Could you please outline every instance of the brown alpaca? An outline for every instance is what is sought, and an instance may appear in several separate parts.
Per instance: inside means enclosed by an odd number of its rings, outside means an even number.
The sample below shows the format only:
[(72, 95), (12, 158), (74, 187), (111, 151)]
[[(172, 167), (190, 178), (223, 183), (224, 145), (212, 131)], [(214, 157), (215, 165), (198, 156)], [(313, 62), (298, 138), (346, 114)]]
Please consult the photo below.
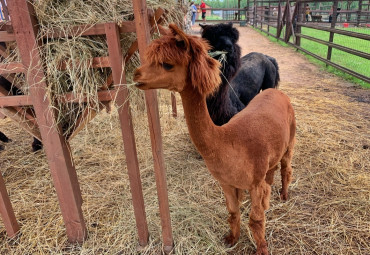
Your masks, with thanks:
[(281, 197), (285, 201), (288, 196), (288, 186), (291, 181), (292, 170), (291, 165), (296, 128), (293, 108), (290, 103), (289, 98), (280, 91), (273, 89), (267, 89), (255, 97), (246, 108), (233, 117), (228, 123), (222, 126), (214, 125), (209, 115), (206, 104), (206, 96), (214, 91), (220, 83), (219, 63), (207, 55), (208, 44), (200, 38), (187, 35), (174, 25), (170, 25), (170, 30), (163, 31), (164, 36), (152, 42), (147, 49), (145, 64), (136, 70), (134, 79), (137, 83), (137, 87), (144, 90), (163, 88), (179, 92), (181, 96), (189, 132), (193, 142), (204, 159), (209, 171), (219, 182), (225, 194), (227, 207), (230, 214), (228, 220), (231, 230), (225, 238), (226, 245), (232, 246), (236, 243), (240, 235), (240, 215), (239, 204), (242, 199), (244, 190), (249, 190), (251, 198), (251, 208), (249, 225), (257, 245), (257, 254), (268, 254), (267, 243), (265, 239), (265, 217), (264, 210), (268, 209), (271, 189), (274, 173), (281, 161), (282, 184)]

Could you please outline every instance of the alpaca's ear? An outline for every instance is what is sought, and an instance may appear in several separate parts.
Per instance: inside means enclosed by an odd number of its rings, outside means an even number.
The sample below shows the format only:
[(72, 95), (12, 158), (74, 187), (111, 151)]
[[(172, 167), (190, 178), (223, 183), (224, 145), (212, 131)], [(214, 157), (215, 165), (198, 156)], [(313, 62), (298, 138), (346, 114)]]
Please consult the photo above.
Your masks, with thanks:
[(207, 28), (207, 25), (199, 23), (199, 25), (203, 30), (206, 26)]
[(158, 25), (158, 30), (161, 35), (170, 35), (171, 33), (172, 32), (168, 29), (167, 29), (164, 27), (160, 25)]
[(179, 28), (174, 24), (170, 24), (169, 27), (172, 32), (172, 33), (177, 41), (177, 43), (176, 43), (178, 47), (184, 48), (187, 50), (188, 50), (190, 45), (189, 44), (189, 40), (187, 35)]
[(231, 22), (230, 22), (227, 24), (231, 27), (233, 27), (233, 23)]
[(216, 60), (210, 57), (209, 56), (207, 51), (209, 48), (208, 44), (205, 40), (198, 38), (191, 38), (190, 45), (190, 51), (191, 59), (189, 62), (189, 77), (191, 84), (199, 90), (200, 94), (204, 95), (208, 95), (212, 93), (217, 89), (221, 82), (220, 73), (220, 63)]

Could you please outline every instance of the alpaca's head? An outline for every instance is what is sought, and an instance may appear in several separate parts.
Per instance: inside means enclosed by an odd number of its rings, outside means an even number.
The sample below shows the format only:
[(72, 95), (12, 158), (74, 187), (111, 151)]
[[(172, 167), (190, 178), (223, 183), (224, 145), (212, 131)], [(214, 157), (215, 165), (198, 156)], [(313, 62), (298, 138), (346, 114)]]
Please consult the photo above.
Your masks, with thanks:
[(199, 24), (202, 28), (202, 34), (201, 32), (202, 37), (208, 41), (211, 46), (211, 51), (225, 51), (229, 54), (234, 54), (235, 50), (235, 46), (239, 38), (239, 33), (237, 29), (233, 27), (232, 23), (227, 24), (205, 25)]
[(134, 81), (137, 82), (137, 87), (143, 90), (165, 88), (173, 91), (182, 92), (188, 86), (194, 86), (202, 95), (207, 95), (213, 92), (220, 84), (219, 63), (207, 55), (209, 45), (203, 39), (193, 36), (187, 35), (174, 24), (171, 23), (168, 30), (161, 29), (162, 37), (153, 41), (146, 50), (144, 64), (137, 69), (134, 74)]

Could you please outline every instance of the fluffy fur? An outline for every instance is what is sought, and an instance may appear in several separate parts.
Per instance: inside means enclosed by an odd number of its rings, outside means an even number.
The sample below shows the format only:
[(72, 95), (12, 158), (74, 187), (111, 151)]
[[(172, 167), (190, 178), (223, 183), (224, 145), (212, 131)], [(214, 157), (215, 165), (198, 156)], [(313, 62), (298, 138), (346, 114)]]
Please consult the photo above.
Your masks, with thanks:
[[(288, 188), (292, 174), (291, 161), (294, 147), (296, 126), (293, 108), (288, 97), (280, 91), (273, 89), (268, 89), (257, 95), (246, 108), (237, 114), (226, 124), (222, 126), (216, 126), (211, 119), (207, 109), (206, 96), (218, 87), (220, 82), (220, 71), (218, 62), (207, 55), (208, 46), (202, 39), (187, 35), (175, 25), (171, 24), (170, 29), (164, 36), (156, 40), (148, 47), (144, 64), (135, 71), (134, 79), (137, 83), (137, 87), (144, 90), (162, 88), (180, 92), (184, 109), (185, 116), (191, 138), (206, 164), (209, 171), (220, 184), (224, 192), (229, 215), (230, 233), (223, 239), (229, 247), (235, 245), (240, 235), (240, 213), (239, 204), (243, 197), (244, 190), (248, 190), (251, 197), (251, 208), (249, 225), (257, 245), (257, 254), (268, 254), (267, 243), (265, 239), (265, 217), (264, 210), (268, 209), (270, 196), (274, 173), (281, 162), (282, 184), (281, 199), (288, 199)], [(167, 56), (181, 56), (182, 61), (173, 60)]]
[(241, 58), (241, 51), (240, 47), (237, 43), (239, 39), (239, 31), (230, 24), (204, 25), (201, 24), (202, 30), (202, 38), (206, 39), (211, 46), (211, 51), (227, 51), (226, 59), (221, 68), (221, 73), (222, 83), (218, 91), (207, 98), (207, 106), (212, 119), (216, 125), (222, 125), (228, 122), (234, 115), (240, 111), (262, 90), (269, 88), (277, 88), (279, 80), (278, 64), (275, 59), (260, 53), (254, 52), (247, 54)]

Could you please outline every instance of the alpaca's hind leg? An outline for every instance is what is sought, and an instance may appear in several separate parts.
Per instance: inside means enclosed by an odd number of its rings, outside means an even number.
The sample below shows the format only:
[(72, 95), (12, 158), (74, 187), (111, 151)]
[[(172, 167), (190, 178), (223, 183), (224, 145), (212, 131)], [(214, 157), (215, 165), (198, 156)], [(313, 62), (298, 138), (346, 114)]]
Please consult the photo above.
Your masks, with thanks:
[(227, 210), (228, 208), (229, 216), (228, 221), (230, 225), (230, 233), (224, 237), (225, 244), (229, 247), (231, 247), (235, 245), (239, 238), (240, 234), (240, 218), (239, 199), (242, 199), (242, 190), (240, 190), (228, 185), (221, 185), (222, 189), (223, 189), (226, 200)]
[(292, 180), (292, 169), (291, 164), (293, 153), (293, 149), (289, 148), (281, 160), (281, 174), (282, 184), (282, 188), (280, 192), (280, 198), (283, 200), (287, 200), (288, 198), (288, 187)]
[(266, 176), (265, 181), (268, 183), (266, 184), (272, 185), (274, 180), (274, 174), (277, 169), (278, 169), (278, 165), (276, 165), (276, 166), (268, 170), (267, 174), (266, 172)]
[(257, 250), (256, 254), (263, 255), (268, 255), (267, 243), (265, 239), (265, 214), (264, 212), (265, 208), (265, 204), (269, 199), (270, 194), (266, 192), (270, 190), (268, 185), (264, 180), (260, 185), (252, 187), (250, 191), (252, 205), (251, 206), (250, 218), (249, 223), (254, 240), (255, 239), (257, 246)]

